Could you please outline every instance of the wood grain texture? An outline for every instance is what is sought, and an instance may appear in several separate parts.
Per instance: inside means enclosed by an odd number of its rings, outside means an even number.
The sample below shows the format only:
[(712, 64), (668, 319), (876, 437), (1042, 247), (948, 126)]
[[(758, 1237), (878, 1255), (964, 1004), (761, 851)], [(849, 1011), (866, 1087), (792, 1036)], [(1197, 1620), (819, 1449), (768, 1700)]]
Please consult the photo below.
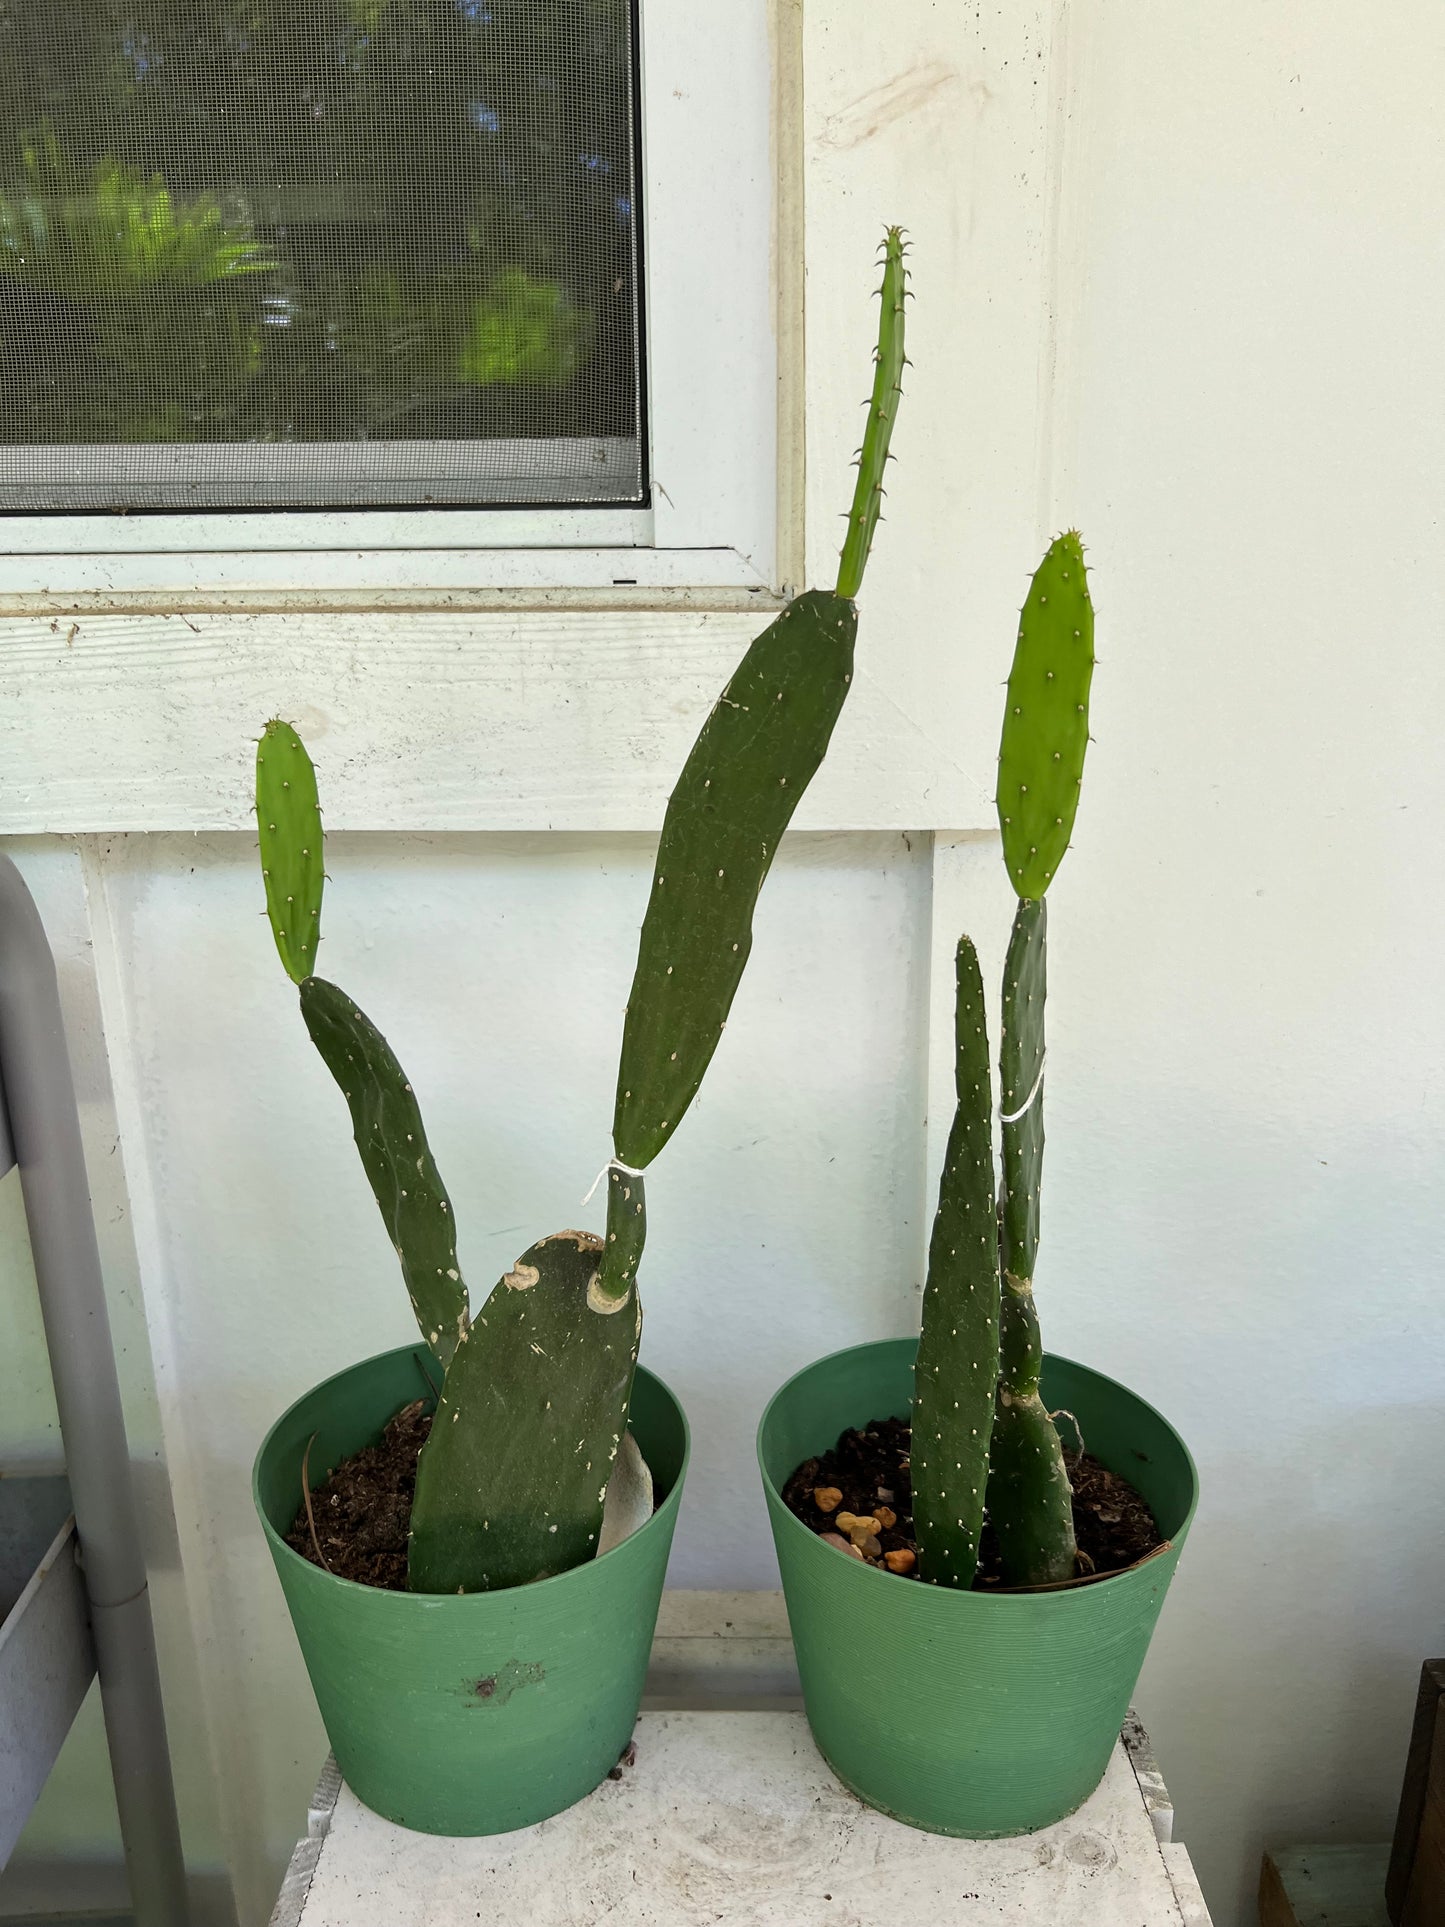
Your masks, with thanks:
[(1308, 1847), (1274, 1851), (1263, 1856), (1259, 1894), (1260, 1927), (1387, 1927), (1384, 1894), (1384, 1877), (1387, 1849), (1379, 1845)]
[[(5, 761), (0, 833), (250, 829), (252, 745), (267, 717), (278, 713), (302, 729), (324, 783), (327, 830), (658, 830), (671, 784), (713, 700), (768, 615), (764, 609), (730, 613), (556, 610), (541, 615), (510, 612), (202, 615), (17, 618), (0, 622), (0, 745)], [(853, 696), (824, 770), (798, 813), (798, 828), (908, 828), (986, 824), (990, 801), (982, 784), (964, 772), (948, 733), (910, 715), (885, 681), (884, 648), (863, 644)]]
[(1399, 1807), (1386, 1880), (1386, 1896), (1390, 1918), (1396, 1927), (1412, 1927), (1433, 1917), (1420, 1911), (1422, 1894), (1432, 1891), (1437, 1911), (1433, 1918), (1445, 1920), (1445, 1659), (1433, 1659), (1422, 1666)]

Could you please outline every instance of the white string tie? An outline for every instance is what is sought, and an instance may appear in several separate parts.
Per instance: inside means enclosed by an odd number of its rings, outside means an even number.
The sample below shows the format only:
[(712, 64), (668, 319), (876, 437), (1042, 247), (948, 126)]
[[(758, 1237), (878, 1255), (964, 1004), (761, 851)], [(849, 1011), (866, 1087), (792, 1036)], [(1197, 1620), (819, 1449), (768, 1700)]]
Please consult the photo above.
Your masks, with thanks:
[(633, 1167), (613, 1156), (601, 1169), (581, 1202), (583, 1206), (589, 1205), (600, 1185), (610, 1172), (616, 1171), (628, 1176), (643, 1177), (645, 1168)]
[(1032, 1088), (1022, 1107), (1010, 1114), (1000, 1113), (1000, 1123), (1006, 1125), (1015, 1123), (1025, 1116), (1037, 1100), (1043, 1083), (1046, 1054), (1046, 1050), (1041, 1057), (1040, 1067)]

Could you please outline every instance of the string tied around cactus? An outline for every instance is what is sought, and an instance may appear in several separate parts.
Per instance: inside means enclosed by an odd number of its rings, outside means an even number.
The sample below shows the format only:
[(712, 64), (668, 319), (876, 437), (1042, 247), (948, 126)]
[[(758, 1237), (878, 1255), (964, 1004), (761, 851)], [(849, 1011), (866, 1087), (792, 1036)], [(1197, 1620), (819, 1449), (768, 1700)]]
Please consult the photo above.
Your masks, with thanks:
[(581, 1201), (584, 1206), (590, 1203), (603, 1181), (613, 1170), (629, 1176), (640, 1177), (644, 1175), (644, 1168), (631, 1166), (614, 1156), (607, 1161), (598, 1173), (589, 1189)]
[(1046, 1059), (1046, 1050), (1041, 1056), (1039, 1069), (1033, 1085), (1023, 1104), (1016, 1110), (1010, 1113), (1000, 1113), (1000, 1123), (1006, 1125), (1015, 1123), (1024, 1117), (1038, 1099), (1043, 1083)]

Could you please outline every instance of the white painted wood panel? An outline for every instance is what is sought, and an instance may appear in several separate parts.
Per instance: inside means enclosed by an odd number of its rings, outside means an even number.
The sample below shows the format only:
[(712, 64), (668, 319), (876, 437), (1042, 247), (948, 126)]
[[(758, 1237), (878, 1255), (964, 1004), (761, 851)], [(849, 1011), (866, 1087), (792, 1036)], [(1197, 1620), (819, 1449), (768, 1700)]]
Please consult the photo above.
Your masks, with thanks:
[[(317, 615), (56, 617), (0, 621), (0, 745), (7, 777), (0, 789), (0, 833), (209, 829), (249, 826), (254, 773), (252, 744), (268, 716), (280, 713), (299, 725), (318, 763), (328, 826), (335, 829), (657, 831), (675, 775), (717, 694), (771, 609), (731, 614), (584, 611)], [(975, 777), (958, 760), (949, 731), (904, 712), (890, 691), (883, 638), (865, 614), (854, 687), (823, 770), (799, 811), (800, 828), (925, 828), (935, 821), (970, 824), (988, 807)]]

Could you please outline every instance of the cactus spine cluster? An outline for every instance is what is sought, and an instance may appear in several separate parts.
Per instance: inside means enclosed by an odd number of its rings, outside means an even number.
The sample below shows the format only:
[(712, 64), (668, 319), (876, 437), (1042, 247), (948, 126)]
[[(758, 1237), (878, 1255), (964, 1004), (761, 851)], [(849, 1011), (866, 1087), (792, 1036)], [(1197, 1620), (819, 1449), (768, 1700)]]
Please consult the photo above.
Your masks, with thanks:
[[(1057, 1431), (1039, 1393), (1042, 1346), (1032, 1286), (1038, 1246), (1043, 1146), (1047, 913), (1044, 896), (1068, 847), (1082, 779), (1093, 663), (1093, 616), (1080, 538), (1072, 531), (1053, 542), (1033, 580), (1020, 620), (1000, 748), (997, 802), (1006, 868), (1019, 900), (1005, 962), (999, 1064), (1002, 1172), (988, 1292), (983, 1253), (965, 1245), (972, 1263), (961, 1262), (955, 1230), (993, 1197), (992, 1105), (987, 1076), (981, 983), (968, 939), (960, 946), (957, 1045), (958, 1108), (948, 1146), (929, 1261), (914, 1403), (915, 1514), (924, 1578), (965, 1588), (973, 1583), (982, 1513), (976, 1507), (980, 1492), (998, 1542), (1005, 1583), (1024, 1586), (1055, 1585), (1075, 1575), (1072, 1497)], [(989, 1380), (988, 1413), (980, 1419), (979, 1377)]]
[(294, 729), (271, 722), (257, 752), (257, 794), (267, 906), (278, 949), (299, 992), (307, 1028), (346, 1098), (363, 1163), (402, 1267), (419, 1326), (444, 1371), (431, 1433), (421, 1453), (411, 1525), (409, 1584), (420, 1592), (469, 1592), (517, 1585), (567, 1569), (596, 1552), (608, 1480), (624, 1439), (641, 1325), (637, 1275), (647, 1230), (643, 1170), (666, 1144), (695, 1095), (718, 1043), (751, 948), (753, 912), (782, 835), (823, 757), (852, 680), (857, 594), (873, 537), (902, 381), (906, 278), (901, 232), (886, 234), (876, 375), (837, 589), (799, 594), (751, 646), (708, 717), (669, 800), (623, 1029), (604, 1237), (568, 1230), (534, 1243), (472, 1314), (457, 1259), (452, 1210), (426, 1141), (411, 1086), (385, 1040), (349, 997), (314, 974), (322, 882), (320, 820), (313, 767)]

